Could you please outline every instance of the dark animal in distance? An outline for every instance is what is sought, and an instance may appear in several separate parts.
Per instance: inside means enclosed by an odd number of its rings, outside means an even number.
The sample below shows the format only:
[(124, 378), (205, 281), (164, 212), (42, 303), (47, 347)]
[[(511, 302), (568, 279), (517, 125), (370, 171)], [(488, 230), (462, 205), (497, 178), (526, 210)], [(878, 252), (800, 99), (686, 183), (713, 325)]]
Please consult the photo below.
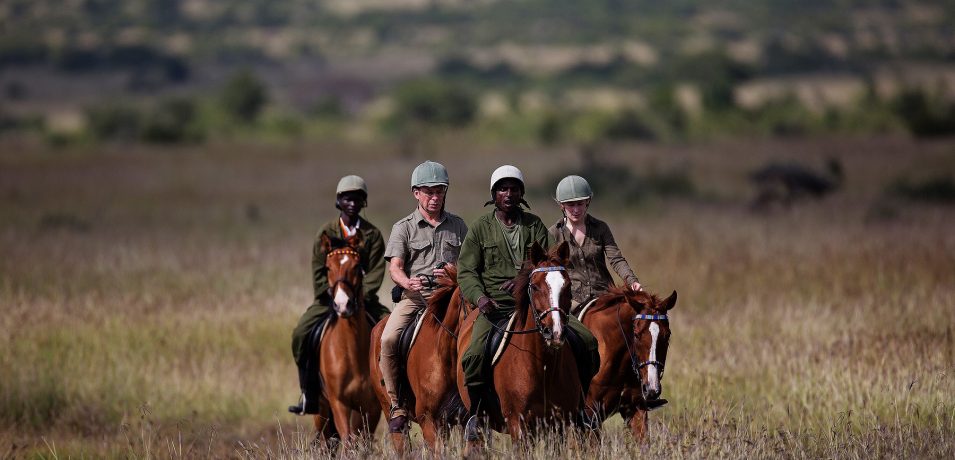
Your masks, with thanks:
[(820, 199), (833, 192), (841, 186), (844, 178), (842, 165), (837, 159), (829, 159), (826, 164), (826, 171), (822, 174), (797, 163), (771, 163), (758, 170), (752, 172), (749, 176), (750, 181), (756, 186), (757, 193), (751, 205), (752, 209), (757, 211), (770, 209), (775, 203), (787, 208), (797, 202), (809, 198)]

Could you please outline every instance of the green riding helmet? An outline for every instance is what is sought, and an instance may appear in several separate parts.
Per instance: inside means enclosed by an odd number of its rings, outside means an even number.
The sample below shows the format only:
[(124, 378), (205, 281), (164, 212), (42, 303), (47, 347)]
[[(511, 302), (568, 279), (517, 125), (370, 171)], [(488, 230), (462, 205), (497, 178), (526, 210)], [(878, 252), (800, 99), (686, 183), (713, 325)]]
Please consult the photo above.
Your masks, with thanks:
[(356, 175), (348, 175), (341, 178), (336, 188), (336, 195), (352, 191), (361, 191), (367, 196), (368, 192), (366, 183), (362, 178)]
[(575, 175), (571, 175), (562, 179), (557, 186), (555, 200), (561, 203), (576, 201), (592, 198), (593, 194), (592, 190), (588, 182), (583, 177)]
[(436, 186), (440, 185), (449, 186), (449, 178), (447, 170), (442, 164), (428, 160), (416, 167), (411, 176), (411, 188), (426, 186)]

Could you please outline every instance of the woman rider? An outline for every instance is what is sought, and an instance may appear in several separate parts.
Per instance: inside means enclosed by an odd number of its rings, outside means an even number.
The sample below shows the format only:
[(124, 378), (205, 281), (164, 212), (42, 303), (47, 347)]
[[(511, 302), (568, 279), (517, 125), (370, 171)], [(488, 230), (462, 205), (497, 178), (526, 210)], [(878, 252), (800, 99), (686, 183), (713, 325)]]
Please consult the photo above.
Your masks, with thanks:
[(556, 245), (565, 240), (569, 243), (571, 257), (567, 268), (572, 284), (572, 312), (578, 313), (600, 295), (607, 292), (613, 283), (604, 258), (609, 261), (614, 270), (631, 290), (642, 290), (641, 285), (617, 245), (607, 224), (588, 214), (588, 210), (593, 194), (590, 186), (584, 178), (576, 175), (570, 175), (561, 180), (557, 187), (555, 197), (562, 211), (563, 217), (548, 230)]

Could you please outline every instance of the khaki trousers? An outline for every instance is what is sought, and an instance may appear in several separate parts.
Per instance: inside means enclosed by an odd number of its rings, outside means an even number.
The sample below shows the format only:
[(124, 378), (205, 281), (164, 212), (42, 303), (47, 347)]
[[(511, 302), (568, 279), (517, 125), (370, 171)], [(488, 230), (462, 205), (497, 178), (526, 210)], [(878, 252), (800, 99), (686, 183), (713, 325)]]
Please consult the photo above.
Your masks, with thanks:
[(381, 353), (379, 362), (379, 366), (392, 407), (398, 404), (397, 386), (398, 371), (397, 367), (399, 338), (404, 330), (409, 327), (420, 309), (426, 308), (425, 299), (417, 293), (409, 293), (413, 298), (405, 297), (395, 305), (385, 326), (382, 335)]

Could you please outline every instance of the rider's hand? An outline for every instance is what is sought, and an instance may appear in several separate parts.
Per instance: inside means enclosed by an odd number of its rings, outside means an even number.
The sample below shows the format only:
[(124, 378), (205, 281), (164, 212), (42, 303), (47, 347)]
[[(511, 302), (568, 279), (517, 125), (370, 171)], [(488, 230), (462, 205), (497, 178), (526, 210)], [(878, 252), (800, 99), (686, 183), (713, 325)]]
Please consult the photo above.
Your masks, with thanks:
[(501, 284), (500, 289), (501, 290), (505, 292), (506, 292), (513, 297), (514, 295), (514, 290), (515, 284), (513, 280), (508, 280)]
[(422, 290), (423, 284), (421, 279), (417, 277), (413, 277), (408, 279), (407, 286), (404, 288), (413, 292), (418, 292)]
[(631, 290), (636, 291), (642, 291), (643, 289), (642, 285), (638, 282), (634, 282), (629, 285), (629, 286)]
[(496, 302), (490, 298), (486, 296), (481, 296), (478, 300), (477, 305), (478, 309), (483, 313), (488, 314), (494, 311), (497, 307)]
[(434, 271), (432, 272), (433, 276), (438, 277), (446, 277), (448, 276), (446, 271), (442, 268), (437, 268), (432, 270)]

